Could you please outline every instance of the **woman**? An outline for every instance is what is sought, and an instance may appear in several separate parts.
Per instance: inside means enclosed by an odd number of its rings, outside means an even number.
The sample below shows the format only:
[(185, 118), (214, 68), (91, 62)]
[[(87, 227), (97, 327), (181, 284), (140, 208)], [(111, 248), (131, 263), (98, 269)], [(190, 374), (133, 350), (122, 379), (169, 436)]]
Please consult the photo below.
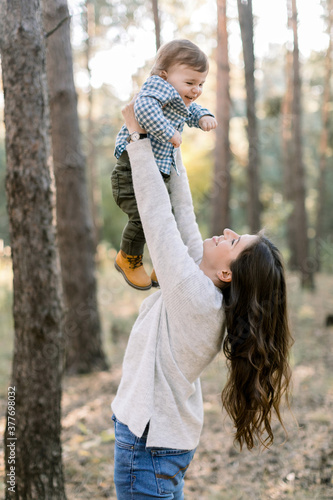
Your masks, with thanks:
[[(199, 375), (222, 348), (229, 363), (229, 377), (222, 394), (222, 401), (235, 426), (235, 439), (242, 447), (244, 443), (250, 449), (258, 443), (267, 446), (272, 443), (271, 415), (274, 410), (282, 424), (279, 409), (281, 397), (288, 387), (290, 374), (287, 358), (291, 340), (287, 319), (285, 278), (280, 254), (274, 245), (262, 235), (240, 235), (226, 228), (223, 235), (202, 241), (195, 219), (187, 176), (178, 150), (176, 161), (180, 176), (172, 172), (170, 182), (170, 198), (155, 162), (148, 138), (128, 145), (127, 149), (131, 163), (134, 189), (147, 243), (161, 289), (145, 299), (132, 330), (124, 358), (122, 379), (112, 406), (115, 429), (115, 468), (114, 477), (118, 499), (183, 499), (184, 476), (198, 444), (203, 422), (203, 406)], [(122, 110), (129, 133), (144, 132), (135, 121), (132, 102)]]

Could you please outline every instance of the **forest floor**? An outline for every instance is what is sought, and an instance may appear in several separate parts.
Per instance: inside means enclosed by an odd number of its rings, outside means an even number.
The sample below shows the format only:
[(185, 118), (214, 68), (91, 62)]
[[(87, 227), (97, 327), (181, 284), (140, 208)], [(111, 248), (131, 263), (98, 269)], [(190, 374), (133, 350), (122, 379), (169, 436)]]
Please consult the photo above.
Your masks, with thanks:
[[(333, 499), (333, 328), (323, 326), (326, 315), (333, 312), (333, 276), (321, 275), (316, 278), (317, 287), (314, 293), (299, 290), (298, 277), (291, 275), (289, 279), (289, 300), (292, 329), (295, 340), (291, 362), (293, 370), (293, 382), (292, 415), (287, 408), (284, 414), (288, 435), (287, 441), (281, 427), (275, 421), (274, 426), (276, 441), (271, 449), (260, 452), (239, 451), (233, 446), (231, 424), (221, 413), (220, 393), (226, 378), (225, 362), (222, 353), (202, 375), (202, 385), (204, 397), (205, 423), (199, 447), (186, 476), (185, 497), (190, 500), (267, 500), (271, 499), (288, 500), (320, 500)], [(105, 348), (111, 365), (109, 371), (81, 376), (65, 377), (63, 383), (62, 427), (63, 458), (68, 500), (103, 499), (116, 499), (113, 483), (113, 453), (114, 435), (110, 404), (116, 392), (121, 374), (121, 362), (130, 329), (144, 295), (125, 286), (109, 264), (101, 268), (99, 276), (99, 301), (103, 326)], [(6, 404), (4, 398), (8, 383), (11, 353), (9, 346), (13, 341), (9, 318), (5, 327), (0, 330), (1, 345), (5, 347), (0, 353), (0, 435), (4, 432)], [(0, 475), (4, 476), (3, 440), (0, 442)], [(0, 314), (4, 311), (8, 298), (0, 297)], [(5, 493), (2, 486), (0, 497)]]

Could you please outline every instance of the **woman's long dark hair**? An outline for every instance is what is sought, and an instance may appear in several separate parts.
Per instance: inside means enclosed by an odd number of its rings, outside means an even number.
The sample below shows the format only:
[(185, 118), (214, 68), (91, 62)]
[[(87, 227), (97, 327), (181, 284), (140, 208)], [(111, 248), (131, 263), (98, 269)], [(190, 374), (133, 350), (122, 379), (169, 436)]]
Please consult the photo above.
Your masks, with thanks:
[(259, 233), (257, 242), (243, 250), (236, 260), (231, 263), (232, 282), (222, 289), (226, 335), (223, 345), (223, 350), (227, 360), (229, 370), (227, 383), (221, 394), (222, 402), (235, 427), (235, 442), (239, 443), (241, 450), (245, 442), (248, 450), (257, 445), (270, 446), (274, 439), (271, 424), (272, 411), (275, 412), (284, 429), (279, 409), (283, 394), (288, 401), (288, 389), (291, 377), (291, 372), (288, 361), (288, 353), (293, 341), (288, 325), (286, 284), (282, 258), (277, 248), (263, 234)]

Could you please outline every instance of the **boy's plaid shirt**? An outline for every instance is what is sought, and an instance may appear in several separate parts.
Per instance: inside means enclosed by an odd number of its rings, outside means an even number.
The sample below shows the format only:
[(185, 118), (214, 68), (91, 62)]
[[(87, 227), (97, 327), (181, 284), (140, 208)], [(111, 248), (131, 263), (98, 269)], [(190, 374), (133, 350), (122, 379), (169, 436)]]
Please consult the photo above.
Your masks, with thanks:
[[(160, 171), (165, 174), (170, 174), (171, 166), (175, 168), (178, 174), (174, 158), (175, 147), (168, 141), (174, 134), (177, 129), (181, 133), (184, 127), (184, 123), (191, 127), (193, 126), (199, 128), (199, 119), (205, 115), (215, 116), (208, 110), (195, 103), (187, 107), (174, 87), (159, 76), (155, 75), (149, 78), (144, 84), (135, 102), (135, 114), (140, 126), (146, 130), (151, 141), (152, 148), (156, 162)], [(118, 159), (126, 148), (128, 142), (129, 132), (124, 124), (116, 139), (115, 155)]]

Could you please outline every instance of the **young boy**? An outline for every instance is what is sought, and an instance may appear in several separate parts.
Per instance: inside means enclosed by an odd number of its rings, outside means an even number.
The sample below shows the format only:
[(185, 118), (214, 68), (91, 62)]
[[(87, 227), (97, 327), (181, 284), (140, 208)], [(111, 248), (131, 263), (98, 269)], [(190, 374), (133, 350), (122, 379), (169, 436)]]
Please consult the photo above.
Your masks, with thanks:
[(153, 151), (157, 165), (167, 186), (170, 176), (172, 166), (179, 176), (174, 157), (174, 152), (181, 144), (181, 133), (186, 122), (190, 127), (194, 126), (206, 131), (216, 128), (217, 123), (212, 113), (194, 102), (201, 94), (208, 71), (208, 61), (206, 55), (194, 44), (187, 40), (175, 40), (162, 46), (159, 50), (150, 76), (143, 86), (135, 102), (135, 113), (137, 121), (148, 134), (140, 134), (136, 131), (130, 135), (125, 125), (121, 129), (116, 140), (115, 154), (117, 162), (111, 176), (113, 195), (118, 206), (128, 215), (129, 219), (122, 235), (121, 248), (116, 258), (115, 265), (116, 269), (122, 273), (127, 283), (137, 289), (146, 290), (159, 285), (154, 271), (151, 276), (147, 275), (142, 263), (143, 250), (145, 239), (136, 203), (132, 182), (131, 169), (126, 149), (127, 144), (146, 137), (150, 138)]

